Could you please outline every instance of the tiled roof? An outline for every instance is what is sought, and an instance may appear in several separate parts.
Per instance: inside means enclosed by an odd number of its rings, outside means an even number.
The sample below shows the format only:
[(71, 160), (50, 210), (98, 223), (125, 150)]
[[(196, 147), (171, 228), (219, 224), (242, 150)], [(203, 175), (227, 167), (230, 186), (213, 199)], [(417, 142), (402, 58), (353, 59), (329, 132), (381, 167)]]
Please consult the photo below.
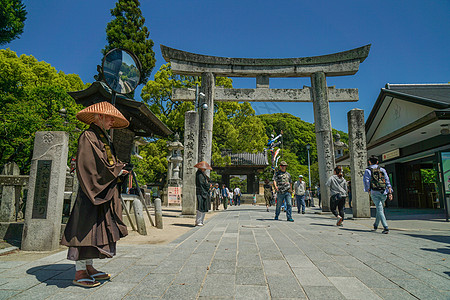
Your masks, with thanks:
[[(231, 158), (231, 165), (228, 166), (261, 166), (265, 167), (265, 166), (269, 165), (266, 154), (262, 152), (254, 153), (235, 153), (225, 152), (222, 156), (227, 156)], [(214, 167), (214, 163), (213, 161), (213, 165)]]
[(441, 84), (387, 84), (386, 88), (390, 90), (400, 92), (409, 95), (442, 102), (450, 103), (450, 84), (446, 83)]

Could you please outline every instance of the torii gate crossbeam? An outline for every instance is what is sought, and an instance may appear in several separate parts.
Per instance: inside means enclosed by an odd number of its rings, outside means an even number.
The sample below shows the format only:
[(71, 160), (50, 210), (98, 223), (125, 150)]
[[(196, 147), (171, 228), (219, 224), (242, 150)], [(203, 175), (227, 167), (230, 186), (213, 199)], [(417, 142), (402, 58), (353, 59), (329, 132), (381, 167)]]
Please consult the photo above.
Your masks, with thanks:
[[(202, 90), (206, 96), (200, 101), (207, 104), (208, 109), (200, 112), (200, 119), (198, 149), (198, 161), (204, 160), (211, 163), (212, 128), (213, 120), (213, 107), (214, 101), (231, 101), (286, 102), (313, 102), (320, 182), (322, 195), (323, 211), (329, 211), (329, 191), (325, 185), (327, 178), (333, 174), (334, 162), (334, 155), (329, 107), (329, 102), (358, 101), (358, 89), (336, 89), (326, 85), (326, 76), (338, 76), (353, 75), (359, 70), (359, 66), (368, 56), (371, 45), (333, 54), (310, 57), (271, 59), (251, 58), (233, 58), (210, 56), (186, 52), (161, 45), (162, 54), (165, 60), (170, 63), (174, 74), (197, 76), (202, 76)], [(311, 77), (311, 87), (304, 87), (300, 89), (269, 89), (269, 77)], [(215, 86), (215, 76), (226, 77), (256, 77), (256, 89), (226, 89)], [(195, 100), (195, 94), (187, 89), (173, 89), (173, 100), (191, 101)], [(185, 159), (185, 168), (192, 170), (193, 166)], [(187, 174), (193, 174), (190, 170)]]

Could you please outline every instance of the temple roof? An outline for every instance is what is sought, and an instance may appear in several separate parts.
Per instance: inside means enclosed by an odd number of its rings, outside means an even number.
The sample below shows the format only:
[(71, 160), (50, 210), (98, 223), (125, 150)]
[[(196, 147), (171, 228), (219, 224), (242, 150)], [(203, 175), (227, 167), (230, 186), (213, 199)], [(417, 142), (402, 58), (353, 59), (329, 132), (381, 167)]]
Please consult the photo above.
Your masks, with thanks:
[[(134, 132), (138, 136), (149, 137), (155, 135), (164, 137), (172, 134), (172, 131), (162, 122), (158, 118), (154, 113), (150, 111), (144, 103), (127, 98), (123, 95), (117, 94), (115, 106), (126, 118), (130, 123), (129, 129)], [(69, 92), (69, 95), (75, 99), (76, 103), (88, 106), (99, 102), (106, 101), (111, 102), (112, 95), (110, 90), (103, 82), (96, 81), (86, 89), (81, 91)]]
[[(226, 152), (221, 156), (225, 156), (230, 157), (231, 161), (231, 164), (221, 168), (234, 167), (247, 167), (258, 168), (265, 167), (269, 165), (266, 154), (262, 152), (254, 153), (234, 153)], [(214, 166), (214, 162), (212, 162), (213, 168)], [(215, 168), (219, 168), (216, 165)]]

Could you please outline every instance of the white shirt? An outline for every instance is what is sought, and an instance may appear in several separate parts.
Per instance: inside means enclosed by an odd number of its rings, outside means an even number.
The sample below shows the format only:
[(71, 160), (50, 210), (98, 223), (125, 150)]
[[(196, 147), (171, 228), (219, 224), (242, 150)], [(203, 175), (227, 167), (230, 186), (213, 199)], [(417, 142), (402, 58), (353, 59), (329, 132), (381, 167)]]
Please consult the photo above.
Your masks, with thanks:
[(234, 194), (235, 196), (239, 196), (241, 193), (240, 189), (237, 187), (234, 189)]
[(302, 179), (301, 183), (299, 180), (294, 183), (294, 187), (295, 195), (300, 195), (300, 196), (305, 194), (306, 188), (306, 184)]

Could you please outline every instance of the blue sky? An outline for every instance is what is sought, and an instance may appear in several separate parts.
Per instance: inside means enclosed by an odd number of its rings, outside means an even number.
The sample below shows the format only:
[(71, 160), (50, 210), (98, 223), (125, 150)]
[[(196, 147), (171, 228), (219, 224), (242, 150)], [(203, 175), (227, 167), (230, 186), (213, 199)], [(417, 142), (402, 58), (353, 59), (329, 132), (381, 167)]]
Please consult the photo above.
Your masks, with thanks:
[[(348, 50), (368, 44), (373, 44), (369, 56), (360, 66), (358, 73), (352, 76), (328, 78), (327, 84), (339, 88), (358, 88), (360, 99), (357, 103), (330, 103), (332, 127), (347, 132), (347, 112), (354, 108), (364, 109), (366, 118), (369, 114), (381, 88), (387, 83), (446, 83), (450, 81), (450, 1), (419, 1), (415, 0), (401, 1), (327, 1), (241, 0), (219, 1), (210, 0), (184, 1), (165, 0), (155, 1), (141, 1), (141, 8), (153, 42), (157, 60), (153, 75), (164, 62), (160, 50), (159, 44), (191, 52), (216, 56), (272, 58), (315, 56)], [(24, 1), (28, 13), (23, 36), (5, 46), (20, 54), (32, 55), (49, 63), (58, 70), (79, 75), (84, 82), (92, 82), (97, 66), (102, 60), (101, 50), (106, 43), (105, 25), (111, 20), (110, 9), (114, 7), (116, 0), (80, 0), (76, 1), (58, 0)], [(288, 112), (310, 122), (314, 121), (312, 103), (254, 103), (253, 107), (258, 114), (281, 112)], [(309, 78), (271, 79), (270, 86), (274, 88), (300, 88), (304, 85), (310, 86)], [(255, 88), (255, 79), (234, 79), (234, 88)], [(135, 98), (140, 101), (140, 91)]]

